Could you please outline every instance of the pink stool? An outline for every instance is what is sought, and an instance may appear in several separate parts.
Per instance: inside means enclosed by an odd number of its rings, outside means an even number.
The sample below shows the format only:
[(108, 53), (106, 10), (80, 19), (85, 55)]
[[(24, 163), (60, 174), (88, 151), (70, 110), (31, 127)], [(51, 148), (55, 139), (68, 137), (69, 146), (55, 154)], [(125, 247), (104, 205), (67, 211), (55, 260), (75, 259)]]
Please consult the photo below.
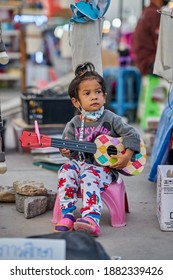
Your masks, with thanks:
[[(111, 223), (112, 227), (122, 227), (126, 225), (126, 221), (125, 212), (129, 212), (129, 209), (127, 196), (124, 183), (122, 179), (120, 177), (117, 182), (111, 183), (109, 187), (101, 194), (102, 200), (108, 208), (110, 212), (111, 218)], [(52, 223), (57, 224), (60, 219), (62, 218), (62, 214), (60, 209), (60, 205), (59, 198), (57, 195), (53, 211), (53, 217), (51, 221)], [(78, 196), (78, 197), (82, 197), (79, 191)]]

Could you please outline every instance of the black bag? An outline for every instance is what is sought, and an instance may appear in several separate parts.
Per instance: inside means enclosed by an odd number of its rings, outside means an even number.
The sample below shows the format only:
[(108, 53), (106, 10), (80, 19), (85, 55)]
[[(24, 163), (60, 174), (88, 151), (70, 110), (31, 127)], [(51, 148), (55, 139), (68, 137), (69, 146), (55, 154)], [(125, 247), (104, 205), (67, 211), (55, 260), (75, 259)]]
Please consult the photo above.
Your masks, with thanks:
[(70, 231), (72, 232), (58, 233), (45, 234), (41, 235), (27, 237), (29, 238), (60, 239), (66, 240), (66, 260), (109, 260), (111, 259), (104, 249), (100, 243), (95, 240), (95, 238), (84, 232), (76, 231)]

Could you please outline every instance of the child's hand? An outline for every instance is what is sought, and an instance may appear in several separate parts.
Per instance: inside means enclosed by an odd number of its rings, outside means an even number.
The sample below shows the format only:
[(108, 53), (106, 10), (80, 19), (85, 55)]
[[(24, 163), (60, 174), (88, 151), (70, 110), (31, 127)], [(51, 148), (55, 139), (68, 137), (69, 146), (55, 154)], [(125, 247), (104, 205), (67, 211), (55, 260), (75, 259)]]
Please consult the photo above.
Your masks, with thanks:
[(65, 157), (70, 158), (71, 157), (71, 153), (69, 149), (60, 149), (61, 154)]
[[(71, 151), (68, 149), (63, 148), (59, 150), (61, 151), (59, 152), (63, 155), (62, 156), (69, 158), (71, 157)], [(66, 136), (65, 139), (68, 139)]]
[(114, 169), (120, 170), (126, 167), (128, 163), (131, 159), (134, 152), (135, 151), (133, 151), (129, 149), (127, 149), (125, 153), (126, 154), (123, 154), (111, 155), (112, 158), (116, 158), (117, 160), (118, 161), (109, 167), (114, 168), (116, 168)]

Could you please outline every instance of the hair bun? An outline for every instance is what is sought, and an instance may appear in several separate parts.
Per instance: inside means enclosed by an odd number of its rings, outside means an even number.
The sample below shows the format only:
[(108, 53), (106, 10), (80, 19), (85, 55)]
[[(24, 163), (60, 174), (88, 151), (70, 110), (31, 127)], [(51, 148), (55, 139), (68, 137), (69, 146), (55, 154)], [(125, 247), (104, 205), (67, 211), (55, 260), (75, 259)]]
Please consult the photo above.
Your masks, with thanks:
[(75, 76), (81, 76), (85, 74), (87, 72), (93, 71), (95, 70), (95, 66), (90, 62), (86, 62), (77, 66), (75, 72)]

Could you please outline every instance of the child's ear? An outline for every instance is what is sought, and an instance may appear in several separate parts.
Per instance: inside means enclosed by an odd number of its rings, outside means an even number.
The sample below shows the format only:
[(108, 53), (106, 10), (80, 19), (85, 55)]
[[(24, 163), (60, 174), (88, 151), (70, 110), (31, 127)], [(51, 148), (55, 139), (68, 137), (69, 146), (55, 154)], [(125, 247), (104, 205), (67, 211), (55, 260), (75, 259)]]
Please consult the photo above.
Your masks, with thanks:
[(80, 108), (79, 102), (76, 98), (72, 97), (74, 98), (71, 98), (71, 101), (74, 107), (78, 109)]

